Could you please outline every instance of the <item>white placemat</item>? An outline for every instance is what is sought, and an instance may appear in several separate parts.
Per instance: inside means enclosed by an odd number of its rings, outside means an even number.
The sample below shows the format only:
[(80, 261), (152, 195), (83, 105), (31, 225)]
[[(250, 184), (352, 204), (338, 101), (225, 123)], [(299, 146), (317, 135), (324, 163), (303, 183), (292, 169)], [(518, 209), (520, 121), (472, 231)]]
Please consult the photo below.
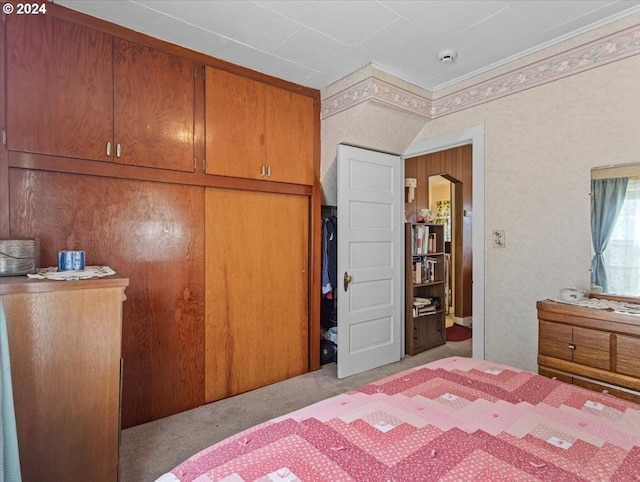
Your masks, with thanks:
[(77, 280), (103, 277), (116, 274), (114, 270), (107, 266), (86, 266), (84, 270), (76, 270), (58, 271), (57, 267), (42, 268), (36, 273), (27, 275), (29, 278), (57, 280)]

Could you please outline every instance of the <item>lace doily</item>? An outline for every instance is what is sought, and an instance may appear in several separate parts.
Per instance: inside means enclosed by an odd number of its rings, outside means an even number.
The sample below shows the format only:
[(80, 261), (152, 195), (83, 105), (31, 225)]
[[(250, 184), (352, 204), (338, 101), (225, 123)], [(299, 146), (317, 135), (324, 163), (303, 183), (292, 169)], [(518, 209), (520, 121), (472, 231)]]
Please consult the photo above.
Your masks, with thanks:
[(57, 267), (42, 268), (36, 273), (26, 275), (30, 278), (39, 279), (62, 280), (77, 280), (103, 277), (116, 274), (114, 270), (107, 266), (86, 266), (84, 270), (76, 270), (58, 271)]
[(607, 309), (622, 313), (635, 314), (640, 314), (640, 304), (595, 298), (585, 298), (579, 301), (569, 301), (558, 299), (554, 299), (553, 301), (561, 303), (570, 304), (576, 306), (580, 306), (598, 309)]

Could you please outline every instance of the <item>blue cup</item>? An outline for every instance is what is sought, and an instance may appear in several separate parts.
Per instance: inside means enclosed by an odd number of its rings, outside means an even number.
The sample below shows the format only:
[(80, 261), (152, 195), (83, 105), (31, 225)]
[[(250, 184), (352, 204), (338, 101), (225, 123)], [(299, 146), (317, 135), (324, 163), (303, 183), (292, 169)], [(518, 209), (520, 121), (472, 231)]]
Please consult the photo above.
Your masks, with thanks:
[(58, 271), (79, 270), (84, 270), (85, 266), (85, 251), (58, 251)]

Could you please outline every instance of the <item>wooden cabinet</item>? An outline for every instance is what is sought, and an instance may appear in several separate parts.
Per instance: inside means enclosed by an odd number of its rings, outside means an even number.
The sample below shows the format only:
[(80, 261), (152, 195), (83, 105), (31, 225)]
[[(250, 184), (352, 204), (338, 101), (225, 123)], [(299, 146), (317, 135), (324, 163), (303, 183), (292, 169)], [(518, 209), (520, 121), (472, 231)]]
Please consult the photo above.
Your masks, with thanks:
[[(294, 252), (316, 275), (305, 272), (306, 282), (299, 288), (288, 257), (268, 266), (272, 272), (262, 273), (261, 284), (249, 284), (257, 293), (277, 279), (281, 289), (271, 293), (288, 328), (293, 319), (305, 325), (304, 330), (287, 331), (289, 346), (274, 344), (278, 366), (273, 368), (274, 378), (307, 371), (309, 352), (317, 354), (320, 343), (308, 343), (309, 336), (319, 339), (318, 301), (308, 300), (308, 290), (319, 291), (319, 231), (310, 227), (319, 220), (320, 190), (312, 181), (319, 178), (319, 92), (248, 70), (188, 49), (184, 49), (70, 10), (55, 3), (47, 3), (47, 15), (7, 16), (1, 26), (4, 82), (0, 81), (0, 93), (6, 107), (8, 147), (0, 198), (6, 216), (0, 216), (8, 238), (40, 237), (43, 266), (55, 265), (57, 250), (82, 248), (95, 263), (126, 268), (132, 282), (124, 312), (122, 349), (125, 358), (122, 393), (122, 425), (126, 428), (188, 410), (204, 403), (205, 315), (215, 297), (204, 298), (205, 192), (208, 187), (268, 191), (291, 195), (276, 199), (297, 199), (292, 214), (304, 204), (304, 219), (289, 223), (288, 203), (281, 210), (245, 209), (253, 193), (234, 197), (235, 206), (225, 205), (224, 222), (208, 223), (207, 228), (232, 233), (238, 217), (245, 217), (264, 230), (275, 220), (287, 229), (268, 242), (278, 242), (282, 253)], [(221, 129), (244, 136), (256, 121), (265, 137), (256, 154), (239, 154), (236, 147), (245, 145), (246, 136), (237, 141), (225, 138), (212, 149), (215, 154), (229, 147), (228, 172), (221, 176), (206, 175), (201, 168), (205, 147), (205, 82), (202, 65), (213, 65), (237, 73), (224, 88), (239, 89), (245, 74), (257, 91), (247, 91), (249, 105), (245, 118), (230, 104), (228, 118), (222, 119)], [(264, 337), (263, 350), (281, 334), (279, 317), (267, 331), (248, 339), (241, 330), (227, 347), (249, 345), (241, 354), (248, 366), (263, 364), (265, 352), (253, 351), (259, 337)], [(250, 173), (235, 173), (248, 158), (270, 158), (273, 183), (253, 180)], [(234, 247), (218, 247), (208, 235), (208, 269)], [(263, 319), (263, 306), (232, 306), (236, 313), (252, 311), (240, 320)], [(219, 91), (219, 99), (238, 99), (238, 91)], [(229, 296), (256, 298), (241, 286)], [(249, 247), (237, 257), (248, 262), (255, 256)], [(198, 167), (193, 174), (194, 136)], [(304, 317), (292, 314), (304, 304)]]
[(207, 67), (205, 81), (206, 174), (313, 185), (314, 130), (314, 99), (215, 68)]
[(22, 477), (23, 482), (92, 480), (99, 481), (114, 481), (118, 479), (118, 468), (120, 421), (119, 416), (121, 361), (121, 326), (122, 306), (127, 278), (115, 277), (78, 281), (50, 281), (22, 278), (4, 278), (0, 284), (0, 293), (6, 314), (17, 430)]
[(7, 142), (9, 150), (185, 171), (194, 171), (194, 67), (193, 62), (82, 26), (46, 15), (30, 16), (7, 16)]
[(615, 395), (635, 401), (640, 401), (640, 362), (638, 356), (640, 352), (640, 317), (636, 315), (617, 313), (612, 311), (550, 301), (539, 301), (537, 305), (539, 325), (538, 350), (538, 359), (539, 373), (596, 390), (606, 390)]
[(6, 75), (7, 91), (7, 145), (10, 150), (105, 161), (112, 160), (112, 155), (107, 155), (107, 142), (113, 141), (113, 39), (110, 35), (47, 15), (7, 15), (6, 19), (7, 57)]
[(405, 350), (407, 354), (412, 355), (446, 343), (445, 316), (444, 304), (445, 300), (445, 291), (444, 226), (435, 224), (405, 224), (405, 272), (406, 276), (405, 343)]
[(305, 196), (209, 188), (206, 190), (205, 241), (205, 401), (209, 402), (276, 382), (307, 372), (309, 363), (309, 199)]
[(191, 61), (154, 49), (116, 38), (114, 42), (114, 154), (116, 163), (194, 172), (194, 65)]

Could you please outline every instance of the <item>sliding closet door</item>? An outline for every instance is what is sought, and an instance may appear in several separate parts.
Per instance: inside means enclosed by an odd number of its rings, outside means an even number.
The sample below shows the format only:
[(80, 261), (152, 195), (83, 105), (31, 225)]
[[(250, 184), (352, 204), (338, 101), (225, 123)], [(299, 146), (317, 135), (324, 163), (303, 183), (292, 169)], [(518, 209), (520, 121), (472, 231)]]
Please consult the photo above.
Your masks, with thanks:
[(209, 402), (286, 379), (308, 371), (309, 200), (306, 196), (210, 188), (206, 190), (205, 240), (206, 290), (205, 315), (205, 399)]

